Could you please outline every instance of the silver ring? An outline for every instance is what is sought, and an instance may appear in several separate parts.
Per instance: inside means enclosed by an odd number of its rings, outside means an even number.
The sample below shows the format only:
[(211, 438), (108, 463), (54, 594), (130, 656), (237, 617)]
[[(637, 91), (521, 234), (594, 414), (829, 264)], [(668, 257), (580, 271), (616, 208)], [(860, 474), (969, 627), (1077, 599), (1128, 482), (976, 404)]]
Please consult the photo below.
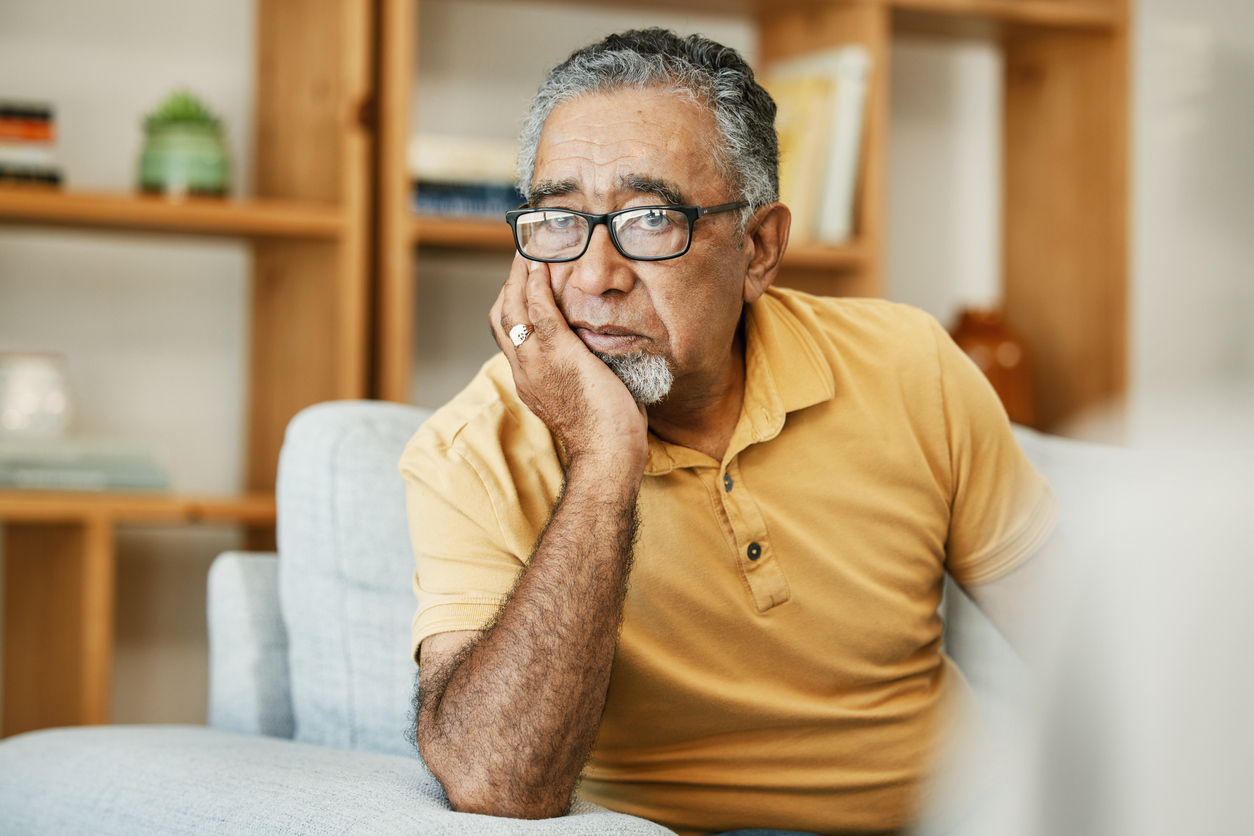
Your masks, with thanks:
[(521, 346), (533, 332), (528, 325), (520, 323), (512, 327), (509, 332), (509, 337), (515, 347)]

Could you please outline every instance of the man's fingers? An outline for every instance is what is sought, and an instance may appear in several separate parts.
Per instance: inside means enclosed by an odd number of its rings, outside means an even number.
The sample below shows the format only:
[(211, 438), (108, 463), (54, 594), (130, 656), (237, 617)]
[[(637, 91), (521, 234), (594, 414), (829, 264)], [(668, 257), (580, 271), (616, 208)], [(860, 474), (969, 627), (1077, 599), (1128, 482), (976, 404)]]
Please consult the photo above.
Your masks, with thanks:
[(520, 323), (529, 324), (526, 299), (526, 287), (529, 262), (519, 254), (511, 266), (510, 275), (502, 290), (502, 307), (499, 320), (502, 332), (506, 336), (513, 326)]
[(550, 269), (548, 264), (541, 262), (533, 262), (527, 276), (525, 288), (527, 309), (531, 324), (537, 337), (548, 345), (557, 334), (569, 330), (569, 326), (557, 305), (552, 290)]
[(489, 313), (489, 321), (490, 331), (499, 344), (500, 340), (499, 325), (503, 304), (504, 284), (492, 306)]
[(502, 329), (501, 322), (503, 308), (504, 288), (503, 286), (490, 311), (488, 319), (491, 333), (498, 346), (508, 357), (511, 353), (506, 346), (512, 347)]
[(490, 312), (489, 317), (493, 335), (498, 345), (507, 356), (512, 356), (514, 346), (509, 336), (509, 331), (515, 324), (527, 322), (525, 295), (525, 285), (527, 273), (527, 261), (520, 255), (516, 255), (512, 264), (510, 273), (499, 294)]

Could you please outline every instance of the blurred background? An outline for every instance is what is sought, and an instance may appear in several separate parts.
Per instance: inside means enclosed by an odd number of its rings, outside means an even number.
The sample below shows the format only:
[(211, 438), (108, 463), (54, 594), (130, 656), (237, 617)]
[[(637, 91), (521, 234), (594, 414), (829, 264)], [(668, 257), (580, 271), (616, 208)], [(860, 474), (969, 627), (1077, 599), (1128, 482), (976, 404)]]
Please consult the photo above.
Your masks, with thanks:
[[(504, 223), (412, 219), (410, 139), (427, 135), (511, 142), (543, 72), (575, 48), (623, 27), (660, 25), (726, 42), (761, 67), (801, 36), (772, 30), (752, 3), (628, 4), (487, 0), (429, 0), (375, 5), (383, 25), (357, 49), (332, 42), (304, 57), (309, 85), (283, 78), (278, 13), (265, 18), (249, 0), (3, 0), (0, 4), (0, 101), (51, 106), (60, 196), (106, 194), (102, 203), (49, 203), (0, 191), (0, 352), (52, 352), (64, 358), (75, 435), (146, 443), (177, 494), (235, 495), (272, 486), (273, 455), (288, 408), (302, 398), (385, 396), (434, 407), (451, 398), (495, 350), (483, 321), (509, 266)], [(1040, 366), (1037, 410), (1045, 429), (1078, 438), (1135, 446), (1254, 447), (1254, 41), (1254, 6), (1246, 0), (1135, 0), (1127, 17), (1116, 0), (1045, 0), (981, 20), (950, 20), (945, 0), (933, 0), (877, 20), (880, 2), (828, 24), (869, 46), (872, 61), (853, 240), (799, 245), (789, 284), (834, 293), (871, 293), (919, 306), (953, 329), (963, 308), (1003, 308)], [(215, 554), (247, 543), (240, 525), (188, 525), (117, 526), (116, 639), (108, 717), (118, 723), (205, 722), (207, 682), (204, 576)], [(174, 91), (189, 89), (219, 117), (229, 165), (227, 210), (192, 216), (196, 201), (155, 208), (133, 201), (146, 116)], [(1034, 155), (1084, 154), (1102, 130), (1120, 134), (1072, 179), (1105, 182), (1092, 196), (1080, 189), (1045, 211), (1031, 202)], [(1110, 50), (1095, 93), (1081, 80), (1024, 117), (1038, 66), (1089, 47), (1094, 38)], [(1101, 231), (1100, 271), (1066, 270), (1071, 250), (1051, 244), (1049, 224)], [(324, 380), (269, 403), (270, 392), (290, 389), (293, 370), (335, 368)], [(289, 4), (292, 27), (336, 4)], [(324, 294), (313, 301), (291, 286), (306, 270)], [(1073, 398), (1068, 383), (1092, 366), (1094, 382)], [(257, 196), (305, 201), (296, 207), (246, 203)], [(1060, 41), (1036, 44), (1034, 27)], [(1051, 286), (1050, 270), (1058, 261), (1064, 279)], [(1071, 23), (1047, 23), (1057, 6)], [(1078, 125), (1061, 139), (1049, 126)]]

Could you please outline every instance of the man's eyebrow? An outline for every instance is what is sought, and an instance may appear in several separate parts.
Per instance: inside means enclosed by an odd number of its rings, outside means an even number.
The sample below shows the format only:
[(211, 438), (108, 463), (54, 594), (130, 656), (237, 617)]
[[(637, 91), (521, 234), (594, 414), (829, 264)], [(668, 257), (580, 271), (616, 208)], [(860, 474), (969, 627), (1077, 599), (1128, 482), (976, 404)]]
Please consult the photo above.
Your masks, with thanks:
[(687, 202), (679, 188), (675, 184), (655, 178), (643, 175), (625, 175), (619, 180), (620, 188), (641, 193), (655, 194), (665, 203), (673, 205), (687, 205)]
[(528, 195), (528, 204), (535, 207), (539, 201), (555, 197), (560, 197), (580, 192), (580, 186), (573, 180), (564, 180), (560, 181), (544, 181), (533, 185)]
[[(682, 192), (675, 184), (656, 178), (644, 175), (624, 175), (619, 180), (619, 189), (626, 191), (656, 195), (662, 202), (673, 205), (688, 205)], [(574, 179), (542, 181), (532, 186), (528, 196), (528, 204), (534, 207), (544, 200), (582, 193), (580, 185)]]

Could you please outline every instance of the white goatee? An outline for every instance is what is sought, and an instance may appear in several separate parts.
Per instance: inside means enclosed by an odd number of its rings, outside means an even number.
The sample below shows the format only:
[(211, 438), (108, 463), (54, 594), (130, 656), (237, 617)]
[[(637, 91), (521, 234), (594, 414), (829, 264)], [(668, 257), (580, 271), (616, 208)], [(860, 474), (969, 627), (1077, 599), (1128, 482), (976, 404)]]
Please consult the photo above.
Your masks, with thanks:
[(674, 382), (674, 376), (664, 358), (641, 351), (624, 355), (593, 352), (599, 359), (605, 362), (626, 387), (637, 403), (647, 406), (661, 402), (668, 394)]

